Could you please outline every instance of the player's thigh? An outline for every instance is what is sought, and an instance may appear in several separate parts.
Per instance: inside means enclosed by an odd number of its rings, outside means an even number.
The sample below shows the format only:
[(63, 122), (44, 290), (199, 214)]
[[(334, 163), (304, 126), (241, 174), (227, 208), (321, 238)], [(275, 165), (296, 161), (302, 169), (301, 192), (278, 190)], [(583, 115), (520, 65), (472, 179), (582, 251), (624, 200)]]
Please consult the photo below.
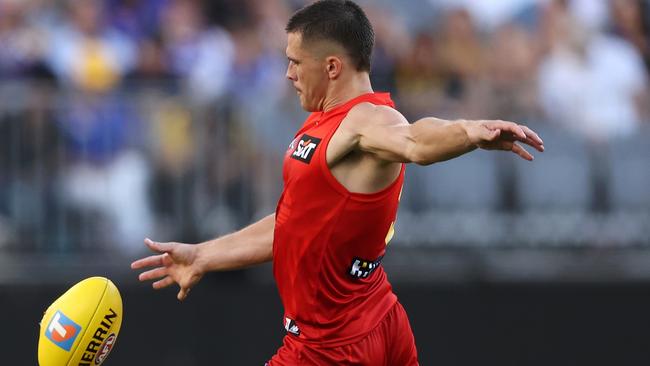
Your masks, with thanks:
[(289, 335), (285, 337), (283, 345), (269, 362), (269, 366), (312, 365), (327, 366), (331, 365), (362, 366), (418, 366), (418, 361), (414, 338), (407, 315), (401, 304), (396, 303), (379, 325), (360, 341), (355, 343), (343, 346), (330, 348), (323, 348), (304, 345), (293, 339)]
[(419, 365), (417, 355), (417, 351), (413, 334), (408, 317), (402, 305), (398, 302), (389, 313), (386, 320), (387, 324), (385, 341), (387, 365), (393, 365), (414, 366)]
[(282, 347), (276, 353), (269, 362), (267, 366), (331, 366), (354, 365), (371, 365), (372, 363), (365, 362), (367, 356), (365, 354), (363, 359), (355, 352), (351, 352), (349, 346), (325, 348), (300, 343), (291, 338), (293, 336), (286, 336)]
[(398, 366), (418, 366), (416, 346), (407, 315), (400, 303), (396, 303), (379, 325), (368, 334), (364, 339), (359, 342), (342, 347), (343, 353), (347, 355), (347, 363), (341, 363), (345, 365)]
[(299, 365), (300, 363), (299, 355), (301, 346), (288, 335), (283, 338), (283, 344), (273, 356), (270, 361), (265, 364), (265, 366), (282, 366)]

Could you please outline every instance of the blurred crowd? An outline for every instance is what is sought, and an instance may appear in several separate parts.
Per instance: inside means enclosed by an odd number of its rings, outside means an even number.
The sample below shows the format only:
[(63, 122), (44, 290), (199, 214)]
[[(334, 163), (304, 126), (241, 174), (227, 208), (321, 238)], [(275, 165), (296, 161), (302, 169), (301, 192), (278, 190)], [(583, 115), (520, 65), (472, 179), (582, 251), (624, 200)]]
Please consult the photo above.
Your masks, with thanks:
[[(233, 229), (273, 208), (280, 188), (280, 157), (304, 116), (285, 77), (285, 22), (306, 0), (0, 0), (0, 216), (0, 244), (30, 238), (38, 246), (50, 242), (64, 248), (72, 236), (85, 244), (103, 236), (127, 249), (139, 247), (143, 236), (190, 241)], [(650, 122), (650, 0), (420, 0), (390, 1), (361, 1), (375, 27), (376, 44), (371, 75), (375, 89), (391, 92), (400, 109), (411, 121), (428, 114), (448, 118), (491, 118), (548, 123), (597, 143), (634, 134)]]

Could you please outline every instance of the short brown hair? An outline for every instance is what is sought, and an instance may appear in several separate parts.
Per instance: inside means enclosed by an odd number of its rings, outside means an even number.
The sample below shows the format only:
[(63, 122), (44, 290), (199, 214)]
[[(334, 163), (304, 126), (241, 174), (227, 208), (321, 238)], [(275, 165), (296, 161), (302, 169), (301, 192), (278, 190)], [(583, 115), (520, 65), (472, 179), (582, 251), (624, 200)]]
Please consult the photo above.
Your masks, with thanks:
[(308, 42), (322, 40), (332, 41), (342, 46), (353, 61), (358, 71), (370, 71), (371, 56), (374, 43), (374, 32), (371, 24), (363, 10), (354, 2), (347, 0), (321, 0), (304, 7), (293, 14), (285, 28), (288, 33), (296, 32), (301, 34), (304, 41)]

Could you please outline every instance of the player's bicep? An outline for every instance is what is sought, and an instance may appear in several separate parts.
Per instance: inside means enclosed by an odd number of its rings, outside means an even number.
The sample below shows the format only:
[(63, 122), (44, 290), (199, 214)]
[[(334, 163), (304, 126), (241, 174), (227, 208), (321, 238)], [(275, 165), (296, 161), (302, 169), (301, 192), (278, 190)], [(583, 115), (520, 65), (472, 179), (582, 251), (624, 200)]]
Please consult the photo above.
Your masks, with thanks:
[(380, 125), (369, 128), (360, 136), (359, 143), (359, 148), (363, 151), (369, 152), (377, 155), (380, 159), (395, 162), (411, 162), (411, 153), (415, 145), (414, 141), (411, 135), (409, 125)]
[(411, 155), (414, 145), (414, 141), (409, 123), (399, 112), (389, 107), (383, 106), (374, 106), (367, 109), (362, 116), (357, 113), (356, 118), (364, 118), (358, 125), (358, 147), (360, 150), (374, 154), (382, 160), (397, 162), (411, 162)]

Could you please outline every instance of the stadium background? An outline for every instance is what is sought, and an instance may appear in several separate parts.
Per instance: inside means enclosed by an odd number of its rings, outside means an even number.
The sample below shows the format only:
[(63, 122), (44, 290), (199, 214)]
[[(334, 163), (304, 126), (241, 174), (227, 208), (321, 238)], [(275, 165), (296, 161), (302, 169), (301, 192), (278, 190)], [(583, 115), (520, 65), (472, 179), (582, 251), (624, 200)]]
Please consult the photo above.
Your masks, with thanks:
[[(142, 237), (195, 243), (228, 232), (272, 211), (281, 188), (280, 166), (282, 154), (305, 115), (285, 78), (285, 21), (303, 0), (69, 0), (0, 0), (0, 304), (2, 365), (35, 365), (38, 323), (46, 306), (73, 283), (93, 274), (112, 278), (124, 294), (125, 323), (108, 365), (261, 365), (276, 350), (283, 335), (281, 308), (269, 267), (207, 275), (184, 304), (176, 302), (173, 289), (157, 292), (138, 282), (128, 263), (143, 254)], [(401, 111), (411, 120), (428, 114), (445, 118), (500, 118), (530, 124), (544, 137), (547, 151), (530, 164), (503, 153), (478, 152), (427, 168), (409, 166), (396, 232), (383, 265), (410, 315), (423, 365), (641, 365), (650, 359), (650, 59), (650, 2), (646, 0), (385, 0), (362, 2), (378, 33), (371, 76), (376, 90), (390, 90)]]

